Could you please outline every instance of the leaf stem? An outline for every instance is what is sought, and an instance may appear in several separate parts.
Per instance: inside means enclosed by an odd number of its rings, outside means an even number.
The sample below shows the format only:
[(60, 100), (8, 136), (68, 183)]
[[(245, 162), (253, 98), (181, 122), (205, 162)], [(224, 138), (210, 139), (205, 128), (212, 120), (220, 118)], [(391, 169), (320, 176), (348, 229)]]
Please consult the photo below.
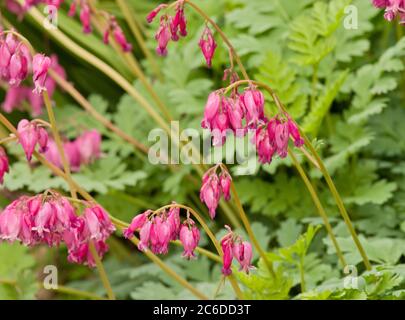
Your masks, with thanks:
[(337, 255), (343, 268), (347, 265), (339, 245), (336, 239), (331, 226), (327, 215), (323, 206), (311, 181), (310, 181), (303, 168), (297, 159), (293, 151), (289, 147), (288, 151), (293, 163), (306, 186), (310, 194), (319, 214), (323, 220), (325, 226), (331, 240), (335, 248)]

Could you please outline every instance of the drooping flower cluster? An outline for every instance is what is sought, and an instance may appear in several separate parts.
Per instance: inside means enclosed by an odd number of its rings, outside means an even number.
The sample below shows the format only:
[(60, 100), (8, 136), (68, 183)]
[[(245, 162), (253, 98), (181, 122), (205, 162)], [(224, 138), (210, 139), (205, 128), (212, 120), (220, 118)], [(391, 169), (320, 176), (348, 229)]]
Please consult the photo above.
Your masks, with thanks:
[(226, 140), (227, 134), (233, 134), (239, 137), (244, 135), (250, 130), (253, 134), (252, 142), (255, 144), (259, 157), (260, 163), (270, 163), (274, 155), (277, 154), (282, 158), (287, 157), (289, 138), (293, 139), (295, 146), (301, 147), (304, 142), (294, 121), (290, 118), (288, 114), (278, 114), (269, 120), (264, 113), (264, 97), (261, 91), (251, 85), (241, 94), (234, 90), (230, 97), (225, 96), (222, 90), (214, 91), (209, 96), (205, 108), (204, 117), (201, 123), (202, 127), (211, 131), (213, 146), (221, 146)]
[(124, 33), (121, 28), (118, 24), (115, 18), (116, 17), (111, 16), (106, 30), (104, 31), (103, 40), (105, 44), (109, 44), (109, 38), (111, 33), (115, 40), (121, 47), (124, 52), (129, 52), (132, 50), (132, 46), (127, 40)]
[(378, 8), (385, 9), (384, 18), (388, 21), (393, 21), (397, 16), (399, 19), (401, 24), (405, 24), (405, 0), (374, 0), (372, 1), (374, 5), (374, 6)]
[(129, 227), (123, 231), (126, 238), (131, 238), (134, 234), (134, 232), (138, 230), (140, 241), (137, 248), (141, 251), (145, 251), (149, 248), (154, 254), (165, 254), (168, 252), (168, 248), (170, 241), (179, 239), (183, 245), (184, 249), (183, 256), (187, 259), (191, 259), (195, 257), (194, 250), (198, 245), (200, 238), (200, 233), (195, 223), (189, 216), (181, 224), (180, 213), (180, 208), (172, 205), (169, 210), (165, 210), (158, 212), (153, 212), (152, 210), (148, 210), (134, 217)]
[(33, 82), (35, 86), (33, 92), (39, 94), (45, 89), (45, 82), (47, 78), (47, 73), (51, 63), (51, 59), (42, 54), (35, 54), (33, 58), (30, 53), (29, 48), (12, 33), (7, 33), (4, 37), (4, 32), (0, 36), (0, 79), (6, 81), (10, 86), (15, 87), (19, 86), (23, 80), (27, 78), (28, 74), (32, 71), (33, 77)]
[(254, 268), (251, 264), (252, 258), (252, 247), (249, 242), (245, 241), (238, 235), (233, 232), (229, 226), (225, 226), (228, 232), (221, 240), (221, 245), (223, 253), (223, 262), (222, 273), (226, 276), (230, 275), (232, 272), (231, 268), (234, 257), (238, 262), (240, 266), (239, 271), (243, 271), (247, 273)]
[(1, 146), (0, 148), (0, 184), (2, 184), (3, 183), (4, 175), (9, 172), (9, 164), (7, 155), (5, 151)]
[(19, 241), (25, 245), (30, 246), (41, 244), (45, 244), (49, 246), (57, 246), (63, 242), (67, 245), (69, 255), (67, 259), (71, 262), (86, 264), (90, 266), (94, 266), (95, 262), (89, 250), (89, 242), (93, 241), (100, 257), (109, 249), (106, 244), (106, 240), (115, 229), (111, 222), (109, 217), (105, 210), (99, 206), (88, 203), (83, 215), (78, 217), (75, 213), (75, 209), (66, 198), (55, 192), (50, 192), (32, 197), (24, 196), (19, 198), (6, 207), (0, 215), (0, 239), (9, 242)]
[(11, 33), (9, 33), (4, 36), (3, 33), (0, 37), (0, 75), (1, 79), (7, 82), (12, 86), (18, 86), (28, 75), (31, 64), (32, 58), (28, 47), (23, 42), (19, 41), (15, 35)]
[[(72, 141), (67, 141), (63, 143), (64, 151), (72, 171), (79, 171), (81, 166), (91, 164), (95, 160), (101, 158), (101, 134), (97, 130), (93, 129), (82, 133), (79, 137)], [(56, 143), (53, 139), (50, 139), (48, 143), (48, 148), (44, 155), (47, 160), (59, 168), (63, 168), (63, 166)]]
[[(203, 177), (202, 186), (200, 190), (200, 199), (208, 208), (211, 219), (215, 219), (216, 212), (221, 196), (223, 196), (226, 201), (229, 201), (231, 196), (230, 191), (231, 184), (232, 179), (227, 170), (220, 165), (216, 165), (208, 170)], [(221, 171), (218, 177), (217, 170), (219, 168), (221, 168)]]
[[(185, 37), (187, 34), (187, 21), (185, 17), (184, 10), (184, 1), (178, 1), (176, 7), (176, 11), (174, 16), (170, 16), (165, 13), (160, 18), (160, 25), (156, 33), (155, 38), (158, 43), (156, 50), (157, 54), (163, 56), (167, 56), (167, 46), (170, 40), (174, 41), (178, 41), (180, 37)], [(149, 24), (154, 20), (161, 10), (168, 6), (164, 4), (161, 4), (156, 8), (149, 13), (146, 19)]]
[[(187, 36), (187, 22), (184, 11), (185, 1), (177, 1), (175, 11), (175, 15), (171, 16), (166, 13), (161, 15), (159, 27), (155, 35), (155, 38), (158, 43), (156, 50), (157, 54), (161, 56), (166, 56), (168, 52), (167, 47), (170, 41), (178, 41), (180, 37), (184, 37)], [(199, 45), (209, 67), (211, 67), (213, 56), (217, 45), (210, 29), (206, 24), (200, 39)], [(166, 4), (160, 4), (147, 15), (146, 19), (149, 24), (158, 16), (160, 12), (169, 6)]]
[(32, 155), (37, 145), (39, 146), (39, 152), (43, 153), (47, 151), (48, 145), (48, 135), (47, 131), (34, 120), (29, 122), (27, 119), (22, 119), (18, 124), (17, 129), (19, 142), (21, 145), (26, 155), (27, 160), (31, 162)]

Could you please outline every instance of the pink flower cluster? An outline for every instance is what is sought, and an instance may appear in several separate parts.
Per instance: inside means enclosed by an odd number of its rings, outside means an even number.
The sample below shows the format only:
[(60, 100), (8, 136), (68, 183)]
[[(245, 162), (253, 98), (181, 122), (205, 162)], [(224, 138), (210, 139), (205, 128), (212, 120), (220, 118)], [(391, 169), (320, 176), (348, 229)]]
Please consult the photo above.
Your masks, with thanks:
[[(166, 56), (168, 52), (167, 47), (170, 41), (178, 41), (180, 37), (184, 37), (187, 36), (187, 22), (184, 11), (184, 1), (177, 1), (174, 17), (165, 13), (161, 15), (159, 27), (155, 35), (158, 45), (156, 49), (157, 54), (161, 56)], [(216, 44), (211, 31), (208, 26), (206, 26), (199, 41), (199, 45), (206, 60), (208, 66), (211, 67), (212, 58), (214, 54), (217, 45)], [(169, 6), (166, 4), (161, 4), (150, 12), (146, 18), (147, 22), (150, 23), (157, 17), (161, 10), (165, 9)]]
[(3, 80), (8, 82), (10, 86), (19, 86), (22, 81), (26, 78), (31, 70), (33, 74), (33, 80), (35, 87), (33, 91), (39, 94), (45, 89), (45, 82), (48, 70), (51, 64), (51, 59), (41, 54), (37, 54), (32, 58), (28, 48), (28, 47), (13, 34), (8, 32), (4, 38), (4, 32), (0, 36), (0, 78)]
[[(202, 186), (200, 190), (200, 199), (208, 208), (211, 219), (215, 219), (216, 212), (221, 196), (223, 196), (226, 201), (230, 201), (230, 190), (232, 179), (228, 172), (221, 165), (216, 165), (208, 170), (203, 177)], [(216, 171), (221, 166), (221, 171), (219, 177)]]
[[(34, 92), (32, 88), (28, 86), (19, 85), (18, 87), (12, 86), (7, 90), (6, 94), (5, 99), (2, 105), (2, 108), (5, 112), (9, 113), (16, 109), (20, 109), (23, 107), (23, 103), (26, 102), (32, 108), (30, 113), (34, 116), (42, 115), (42, 111), (44, 104), (42, 96)], [(57, 56), (55, 55), (50, 56), (51, 62), (50, 66), (58, 75), (64, 79), (66, 79), (66, 75), (65, 71), (63, 67), (59, 65)], [(55, 80), (51, 77), (47, 77), (43, 84), (47, 91), (49, 96), (52, 97), (54, 92), (56, 88), (56, 84)]]
[(19, 122), (17, 129), (19, 142), (21, 145), (26, 155), (27, 160), (31, 162), (32, 155), (37, 145), (39, 146), (39, 152), (43, 153), (47, 151), (48, 145), (48, 134), (46, 130), (42, 127), (34, 120), (30, 121), (24, 119)]
[(373, 2), (374, 6), (378, 8), (385, 9), (384, 18), (389, 21), (393, 21), (398, 15), (401, 24), (405, 24), (405, 0), (373, 0)]
[(108, 26), (104, 33), (103, 38), (104, 43), (108, 45), (109, 41), (110, 34), (112, 34), (116, 42), (121, 46), (122, 50), (126, 52), (130, 52), (132, 50), (132, 46), (127, 40), (124, 33), (114, 17), (110, 17), (110, 18)]
[[(63, 144), (65, 154), (70, 165), (71, 171), (79, 171), (82, 165), (87, 165), (91, 163), (95, 160), (101, 157), (101, 136), (99, 132), (95, 130), (86, 131), (83, 133), (73, 141), (68, 141)], [(62, 162), (60, 156), (56, 143), (53, 139), (50, 139), (47, 150), (44, 155), (47, 160), (59, 168), (63, 168)]]
[[(187, 34), (187, 23), (184, 12), (184, 1), (178, 1), (176, 8), (176, 12), (174, 17), (164, 14), (160, 18), (160, 26), (154, 38), (158, 41), (158, 45), (156, 49), (157, 54), (163, 56), (167, 56), (167, 46), (170, 40), (175, 41), (179, 40), (180, 36), (185, 37)], [(151, 23), (159, 13), (163, 9), (168, 6), (165, 4), (161, 4), (156, 8), (149, 13), (147, 17), (147, 22)]]
[(58, 246), (62, 242), (66, 243), (68, 250), (68, 260), (72, 262), (86, 264), (90, 266), (95, 266), (94, 260), (89, 250), (89, 244), (92, 240), (101, 258), (107, 250), (106, 240), (115, 230), (106, 211), (100, 206), (87, 203), (83, 215), (77, 216), (74, 208), (66, 198), (55, 192), (50, 192), (51, 194), (44, 194), (31, 197), (25, 196), (19, 198), (6, 207), (0, 215), (0, 239), (11, 242), (19, 241), (25, 245), (30, 246), (41, 244), (46, 244), (49, 246)]
[(261, 91), (251, 85), (250, 87), (240, 94), (235, 90), (229, 98), (223, 94), (223, 90), (214, 91), (209, 95), (204, 112), (204, 117), (201, 123), (201, 127), (211, 130), (214, 146), (220, 146), (225, 142), (228, 133), (232, 133), (238, 136), (244, 136), (251, 129), (254, 133), (254, 138), (252, 142), (255, 144), (259, 157), (259, 161), (263, 163), (270, 163), (274, 155), (277, 154), (283, 158), (287, 156), (288, 144), (290, 137), (293, 139), (295, 146), (301, 147), (304, 142), (300, 135), (299, 130), (295, 123), (287, 114), (277, 115), (269, 120), (264, 114), (264, 97)]
[(129, 227), (123, 231), (126, 238), (131, 238), (134, 234), (135, 231), (139, 231), (140, 241), (137, 248), (141, 251), (145, 251), (149, 248), (154, 254), (165, 254), (168, 252), (168, 248), (170, 241), (179, 239), (183, 245), (184, 249), (183, 256), (187, 259), (191, 259), (195, 257), (194, 250), (198, 245), (200, 238), (200, 233), (194, 221), (189, 217), (181, 224), (180, 213), (180, 209), (173, 204), (173, 205), (168, 211), (164, 210), (158, 213), (154, 213), (151, 209), (134, 217)]
[(221, 245), (223, 253), (223, 262), (222, 273), (226, 276), (230, 275), (232, 272), (231, 268), (233, 259), (234, 257), (240, 265), (240, 271), (243, 271), (247, 273), (254, 268), (251, 264), (252, 256), (252, 247), (250, 243), (242, 240), (242, 238), (234, 233), (229, 226), (225, 226), (228, 232), (221, 240)]
[(4, 175), (9, 172), (9, 163), (7, 155), (5, 151), (1, 146), (0, 148), (0, 184), (2, 184), (3, 183)]

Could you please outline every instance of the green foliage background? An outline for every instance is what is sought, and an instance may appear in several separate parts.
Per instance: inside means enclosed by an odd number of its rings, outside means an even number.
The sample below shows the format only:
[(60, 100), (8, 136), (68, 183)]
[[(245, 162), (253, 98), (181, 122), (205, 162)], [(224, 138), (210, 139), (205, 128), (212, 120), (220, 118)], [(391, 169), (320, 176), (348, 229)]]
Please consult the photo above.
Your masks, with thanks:
[[(404, 78), (405, 39), (402, 35), (404, 30), (386, 22), (369, 1), (359, 0), (282, 0), (210, 0), (196, 1), (224, 29), (242, 58), (252, 78), (268, 84), (276, 91), (291, 114), (314, 141), (337, 185), (374, 268), (365, 273), (359, 255), (340, 217), (333, 200), (317, 170), (311, 170), (311, 176), (332, 223), (347, 261), (358, 269), (357, 288), (348, 288), (331, 243), (306, 189), (288, 159), (261, 166), (255, 176), (234, 176), (238, 192), (253, 224), (254, 232), (276, 265), (278, 278), (273, 282), (260, 260), (255, 256), (256, 270), (249, 276), (236, 272), (247, 298), (255, 299), (405, 299), (405, 131)], [(206, 213), (198, 199), (198, 188), (186, 179), (187, 174), (195, 174), (189, 166), (182, 166), (174, 173), (162, 166), (152, 166), (145, 157), (100, 125), (87, 114), (64, 92), (58, 91), (55, 96), (57, 116), (61, 129), (67, 137), (73, 137), (85, 128), (97, 128), (103, 135), (103, 159), (75, 174), (74, 178), (116, 217), (128, 221), (136, 214), (147, 208), (156, 208), (172, 201), (188, 204)], [(167, 59), (157, 58), (163, 77), (162, 81), (152, 79), (154, 87), (183, 128), (199, 128), (206, 98), (210, 91), (225, 85), (221, 80), (223, 70), (229, 66), (227, 49), (220, 43), (211, 70), (206, 69), (197, 44), (204, 22), (188, 8), (189, 36), (170, 46)], [(157, 126), (134, 100), (84, 61), (74, 56), (39, 32), (36, 25), (28, 18), (20, 22), (6, 12), (6, 17), (17, 24), (19, 29), (39, 50), (58, 53), (62, 65), (66, 68), (69, 80), (90, 100), (97, 110), (129, 134), (148, 145), (148, 132)], [(104, 295), (103, 288), (95, 272), (67, 263), (65, 249), (28, 249), (2, 242), (0, 246), (0, 280), (11, 280), (0, 285), (0, 299), (33, 298), (38, 294), (37, 273), (46, 264), (57, 264), (60, 270), (59, 283)], [(133, 247), (121, 240), (119, 235), (110, 240), (111, 250), (104, 261), (115, 293), (121, 299), (190, 299), (190, 294), (170, 279)], [(30, 168), (25, 164), (19, 146), (7, 148), (14, 158), (0, 197), (2, 207), (20, 193), (38, 193), (48, 188), (67, 189), (67, 185), (43, 167)], [(220, 279), (220, 267), (202, 256), (192, 262), (182, 261), (180, 248), (173, 247), (165, 261), (197, 287), (213, 297)], [(110, 47), (104, 46), (98, 35), (82, 35), (79, 22), (66, 16), (62, 9), (59, 20), (60, 28), (81, 45), (106, 61), (123, 74), (150, 100), (144, 88), (128, 71)], [(358, 9), (358, 29), (350, 30), (344, 29), (345, 9), (350, 3)], [(129, 0), (141, 20), (159, 2)], [(226, 218), (221, 212), (211, 225), (220, 237)], [(101, 7), (123, 18), (114, 1), (99, 1)], [(225, 285), (216, 298), (234, 299), (231, 288)], [(154, 50), (154, 24), (147, 29), (149, 47)], [(305, 275), (306, 287), (303, 293), (300, 286), (300, 271)], [(10, 118), (15, 122), (27, 115), (16, 111)], [(146, 60), (141, 61), (151, 79), (153, 74)], [(72, 299), (69, 295), (57, 294), (57, 298)], [(268, 102), (266, 108), (274, 112), (275, 106)], [(135, 43), (135, 52), (141, 58), (141, 53)], [(203, 238), (203, 245), (210, 249), (207, 240)], [(240, 168), (233, 166), (231, 170), (236, 174)], [(305, 167), (310, 167), (299, 155)]]

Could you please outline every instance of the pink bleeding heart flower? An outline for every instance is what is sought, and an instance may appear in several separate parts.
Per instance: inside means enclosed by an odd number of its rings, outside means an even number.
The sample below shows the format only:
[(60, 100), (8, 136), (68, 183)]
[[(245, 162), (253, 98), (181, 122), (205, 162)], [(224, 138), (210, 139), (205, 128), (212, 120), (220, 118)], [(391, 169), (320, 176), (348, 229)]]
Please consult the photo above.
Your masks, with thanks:
[(222, 112), (217, 113), (216, 117), (213, 120), (211, 124), (211, 134), (213, 138), (212, 141), (212, 145), (215, 146), (220, 146), (224, 144), (225, 143), (228, 132), (231, 131), (229, 120), (227, 115), (224, 111), (220, 111)]
[(259, 126), (255, 133), (255, 139), (256, 149), (259, 157), (259, 161), (264, 164), (267, 163), (271, 163), (274, 154), (276, 150), (273, 144), (272, 133), (273, 124), (272, 120), (266, 125), (264, 124)]
[(183, 252), (182, 256), (187, 259), (191, 259), (195, 258), (194, 250), (198, 245), (200, 238), (200, 232), (198, 228), (196, 227), (194, 222), (190, 219), (189, 219), (183, 223), (180, 229), (180, 233), (179, 238), (184, 248), (184, 252)]
[(145, 212), (138, 215), (133, 218), (129, 227), (123, 230), (124, 237), (128, 239), (133, 237), (135, 231), (143, 227), (148, 220), (148, 216), (153, 212), (150, 210), (145, 211)]
[(19, 142), (21, 145), (26, 155), (27, 160), (30, 161), (36, 145), (38, 141), (37, 126), (33, 123), (32, 123), (25, 119), (24, 119), (19, 122), (19, 123), (17, 127)]
[(288, 119), (288, 129), (290, 134), (294, 141), (295, 146), (297, 147), (301, 147), (305, 142), (303, 138), (301, 137), (300, 132), (295, 122), (290, 119)]
[(287, 156), (288, 152), (289, 131), (288, 123), (286, 122), (283, 123), (281, 122), (276, 125), (275, 132), (275, 142), (277, 150), (278, 155), (282, 158), (284, 158)]
[(245, 135), (248, 131), (244, 129), (243, 123), (244, 113), (243, 108), (239, 99), (235, 99), (225, 98), (223, 100), (223, 105), (225, 109), (229, 122), (231, 129), (233, 130), (237, 137), (241, 137)]
[(219, 93), (219, 92), (215, 91), (209, 94), (204, 111), (204, 119), (203, 119), (201, 124), (203, 128), (211, 129), (212, 127), (212, 122), (213, 120), (216, 116), (220, 108), (222, 98)]
[(47, 151), (48, 145), (48, 134), (46, 130), (42, 127), (37, 127), (38, 143), (39, 147), (39, 151), (40, 153), (44, 153)]
[(167, 7), (167, 4), (161, 4), (158, 6), (149, 13), (146, 18), (147, 22), (150, 23), (152, 22), (162, 9)]
[(199, 45), (205, 58), (208, 67), (212, 67), (212, 59), (214, 55), (217, 45), (210, 29), (207, 25), (203, 32), (199, 42)]
[(231, 268), (233, 257), (233, 245), (232, 241), (231, 236), (227, 235), (222, 239), (221, 244), (221, 246), (223, 253), (222, 261), (223, 259), (223, 265), (221, 271), (222, 271), (223, 275), (228, 276), (233, 273), (232, 272)]
[(220, 183), (222, 194), (224, 195), (224, 199), (227, 201), (229, 201), (231, 197), (230, 193), (230, 189), (232, 181), (232, 179), (228, 172), (224, 171), (223, 171), (220, 176)]
[(205, 203), (209, 211), (211, 219), (214, 219), (216, 214), (216, 209), (219, 203), (221, 193), (220, 192), (220, 185), (219, 180), (217, 175), (209, 173), (208, 175), (206, 174), (203, 178), (203, 182), (202, 186), (200, 190), (200, 200)]
[(139, 235), (140, 236), (140, 240), (138, 244), (138, 249), (141, 251), (146, 251), (149, 245), (150, 236), (151, 234), (152, 222), (148, 220), (145, 224), (141, 227)]
[(37, 232), (40, 237), (42, 237), (44, 232), (49, 232), (48, 223), (52, 216), (54, 212), (54, 208), (51, 203), (47, 202), (45, 202), (40, 208), (37, 213), (35, 217), (34, 228), (33, 226), (32, 230)]
[(246, 241), (242, 241), (244, 242), (236, 243), (233, 248), (233, 252), (234, 256), (239, 263), (240, 265), (240, 271), (245, 271), (243, 272), (249, 273), (250, 271), (253, 267), (251, 264), (252, 256), (252, 247), (250, 243)]
[(166, 254), (168, 251), (168, 247), (171, 237), (171, 227), (170, 222), (166, 220), (159, 216), (154, 218), (154, 222), (153, 226), (151, 230), (151, 236), (150, 238), (152, 251), (156, 254)]
[(92, 32), (91, 21), (91, 12), (90, 8), (88, 4), (83, 4), (81, 8), (80, 15), (80, 19), (82, 24), (83, 32), (83, 33), (87, 34)]
[(116, 23), (113, 29), (113, 35), (117, 43), (121, 46), (122, 50), (126, 52), (130, 52), (132, 50), (132, 46), (127, 40), (120, 26)]
[(18, 47), (15, 53), (11, 56), (8, 69), (9, 69), (9, 79), (8, 81), (11, 86), (17, 86), (26, 78), (28, 74), (29, 62), (30, 57), (29, 52), (26, 46), (21, 43)]
[(18, 200), (14, 200), (10, 205), (8, 205), (0, 215), (0, 239), (9, 241), (10, 242), (17, 240), (21, 229), (21, 220), (22, 214), (21, 210), (18, 210)]
[(161, 56), (166, 56), (167, 54), (167, 46), (170, 40), (171, 36), (171, 34), (169, 26), (167, 22), (166, 17), (163, 16), (160, 21), (160, 26), (155, 36), (156, 41), (157, 39), (158, 45), (156, 49), (157, 54)]
[(249, 127), (255, 127), (260, 121), (265, 119), (264, 114), (264, 97), (261, 91), (252, 88), (245, 91), (240, 97), (245, 109), (246, 115), (246, 119)]
[(93, 239), (97, 241), (105, 241), (109, 237), (111, 233), (115, 231), (115, 228), (110, 219), (108, 214), (101, 206), (97, 205), (92, 205), (94, 206), (89, 207), (84, 210), (83, 217), (86, 223), (86, 227), (89, 237), (89, 239)]
[(180, 0), (177, 7), (175, 16), (172, 22), (173, 26), (172, 27), (175, 34), (177, 34), (177, 31), (183, 37), (187, 36), (187, 23), (184, 12), (184, 2)]
[(1, 146), (0, 149), (0, 184), (3, 184), (4, 175), (9, 172), (9, 163), (7, 155), (5, 151)]
[(170, 240), (176, 240), (178, 237), (181, 225), (180, 214), (180, 208), (176, 207), (172, 207), (169, 211), (167, 217), (167, 221), (169, 222), (171, 229), (171, 235)]
[(38, 94), (39, 94), (44, 90), (46, 90), (45, 83), (45, 82), (47, 78), (48, 69), (50, 68), (52, 62), (50, 58), (42, 54), (36, 54), (33, 58), (32, 66), (33, 72), (33, 79), (35, 87), (34, 92)]

